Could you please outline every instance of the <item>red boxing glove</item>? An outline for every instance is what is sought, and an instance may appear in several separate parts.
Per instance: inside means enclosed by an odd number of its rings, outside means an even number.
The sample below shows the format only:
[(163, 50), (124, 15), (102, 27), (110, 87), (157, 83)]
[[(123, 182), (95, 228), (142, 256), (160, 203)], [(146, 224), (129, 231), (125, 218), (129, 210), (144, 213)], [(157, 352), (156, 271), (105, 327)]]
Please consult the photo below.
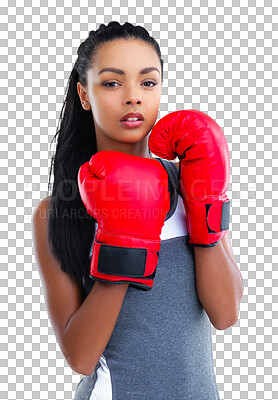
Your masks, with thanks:
[(155, 124), (149, 137), (149, 147), (152, 153), (164, 159), (173, 160), (178, 156), (180, 163), (180, 191), (183, 198), (189, 235), (188, 243), (196, 246), (209, 247), (216, 245), (225, 235), (225, 231), (229, 229), (230, 203), (226, 193), (229, 184), (230, 168), (229, 150), (226, 139), (219, 125), (209, 116), (197, 110), (181, 110), (166, 115)]
[(170, 197), (168, 189), (168, 174), (159, 161), (131, 155), (116, 151), (101, 151), (93, 155), (90, 160), (80, 167), (78, 175), (78, 182), (81, 198), (89, 214), (97, 220), (98, 226), (93, 248), (90, 273), (90, 277), (95, 280), (116, 284), (128, 282), (138, 289), (148, 290), (152, 288), (157, 266), (161, 241), (160, 236), (166, 215), (170, 207)]

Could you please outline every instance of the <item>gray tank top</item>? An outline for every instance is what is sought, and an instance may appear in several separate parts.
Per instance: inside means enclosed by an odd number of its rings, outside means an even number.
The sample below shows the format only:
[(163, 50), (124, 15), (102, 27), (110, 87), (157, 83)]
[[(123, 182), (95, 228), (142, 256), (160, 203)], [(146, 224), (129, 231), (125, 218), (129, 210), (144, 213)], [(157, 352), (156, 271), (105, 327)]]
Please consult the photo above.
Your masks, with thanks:
[[(157, 269), (152, 290), (145, 292), (129, 285), (115, 326), (109, 341), (92, 374), (82, 378), (77, 387), (74, 400), (220, 400), (214, 371), (211, 335), (211, 324), (207, 314), (200, 302), (197, 295), (195, 281), (194, 254), (192, 246), (186, 243), (188, 235), (183, 200), (179, 193), (179, 174), (175, 163), (158, 158), (168, 173), (170, 197), (170, 209), (166, 217), (161, 235), (161, 244)], [(83, 277), (84, 292), (88, 295), (94, 283), (89, 277)]]

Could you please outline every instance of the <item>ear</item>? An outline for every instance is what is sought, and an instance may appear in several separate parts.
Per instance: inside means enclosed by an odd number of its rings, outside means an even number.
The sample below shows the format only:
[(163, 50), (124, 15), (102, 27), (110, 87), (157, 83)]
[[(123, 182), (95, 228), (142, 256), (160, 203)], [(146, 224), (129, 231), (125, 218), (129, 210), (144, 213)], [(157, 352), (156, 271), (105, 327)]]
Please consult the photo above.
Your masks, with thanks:
[(91, 109), (91, 107), (86, 90), (83, 85), (79, 82), (77, 82), (77, 89), (79, 97), (80, 98), (81, 104), (84, 110), (86, 110), (86, 111)]

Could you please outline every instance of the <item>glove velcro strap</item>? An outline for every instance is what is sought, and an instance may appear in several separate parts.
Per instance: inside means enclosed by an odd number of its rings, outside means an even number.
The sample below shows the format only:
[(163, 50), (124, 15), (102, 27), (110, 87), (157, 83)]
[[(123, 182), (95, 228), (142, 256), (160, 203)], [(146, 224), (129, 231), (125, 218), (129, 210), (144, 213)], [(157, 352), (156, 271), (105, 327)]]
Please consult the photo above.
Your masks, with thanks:
[(146, 279), (153, 279), (159, 256), (159, 253), (148, 250), (145, 248), (133, 248), (109, 245), (100, 243), (95, 241), (93, 249), (92, 259), (93, 271), (94, 276), (99, 277), (104, 274), (109, 275), (111, 280), (117, 280), (119, 276), (124, 277)]
[(214, 234), (212, 233), (216, 233), (227, 230), (229, 229), (230, 209), (230, 201), (222, 201), (220, 200), (212, 204), (206, 204), (206, 212), (208, 232)]
[(112, 246), (104, 244), (100, 244), (98, 259), (97, 269), (99, 273), (108, 274), (121, 276), (136, 277), (143, 277), (145, 272), (146, 261), (147, 255), (147, 250), (139, 248), (132, 248)]

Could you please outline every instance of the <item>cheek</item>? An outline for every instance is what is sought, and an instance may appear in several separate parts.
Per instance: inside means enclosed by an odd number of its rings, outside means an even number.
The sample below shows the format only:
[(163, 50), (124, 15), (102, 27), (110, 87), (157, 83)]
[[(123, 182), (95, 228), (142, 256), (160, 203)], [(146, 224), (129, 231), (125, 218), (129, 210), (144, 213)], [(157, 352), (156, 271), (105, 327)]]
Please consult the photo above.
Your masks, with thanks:
[(153, 94), (152, 98), (152, 102), (154, 106), (159, 107), (161, 99), (161, 92), (159, 91), (154, 91)]
[(98, 97), (96, 101), (97, 105), (97, 107), (99, 110), (99, 111), (109, 107), (109, 109), (115, 105), (115, 101), (112, 100), (114, 100), (113, 96), (110, 96), (106, 94)]
[(154, 113), (157, 113), (159, 110), (160, 106), (161, 96), (157, 95), (155, 95), (152, 100), (152, 109)]
[(110, 119), (106, 117), (113, 114), (114, 110), (116, 111), (116, 107), (117, 103), (113, 97), (111, 96), (100, 96), (100, 97), (94, 99), (92, 106), (92, 110), (95, 118), (96, 119), (103, 124), (104, 123), (108, 123)]
[(98, 111), (98, 113), (106, 107), (111, 107), (116, 104), (115, 103), (115, 93), (111, 95), (111, 92), (106, 91), (101, 88), (102, 87), (97, 86), (92, 89), (91, 96), (90, 96), (92, 101), (91, 103), (94, 107), (94, 109)]

